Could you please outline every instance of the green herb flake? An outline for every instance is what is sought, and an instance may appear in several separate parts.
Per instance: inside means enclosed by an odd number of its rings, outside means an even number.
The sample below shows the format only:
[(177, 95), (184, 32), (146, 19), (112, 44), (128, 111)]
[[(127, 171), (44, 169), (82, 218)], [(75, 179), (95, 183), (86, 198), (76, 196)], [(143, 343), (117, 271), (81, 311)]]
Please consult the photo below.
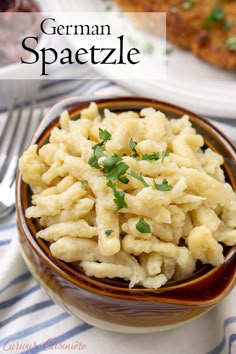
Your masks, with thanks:
[(154, 152), (151, 154), (147, 154), (146, 152), (143, 156), (142, 154), (142, 160), (147, 160), (152, 162), (157, 160), (160, 159), (160, 155), (159, 152)]
[(100, 142), (92, 147), (93, 151), (93, 152), (89, 159), (88, 164), (92, 165), (91, 166), (96, 168), (99, 169), (100, 167), (98, 163), (99, 158), (103, 156), (104, 156), (105, 147), (104, 146), (104, 142)]
[(153, 178), (153, 182), (155, 187), (158, 191), (170, 191), (174, 188), (170, 185), (169, 184), (167, 179), (164, 179), (162, 182), (162, 184), (157, 184)]
[(116, 184), (110, 180), (108, 180), (107, 185), (108, 186), (113, 190), (114, 199), (113, 200), (117, 207), (118, 208), (114, 211), (116, 212), (123, 208), (127, 208), (128, 206), (126, 202), (125, 201), (125, 192), (123, 191), (118, 191), (116, 188)]
[(212, 22), (220, 22), (224, 20), (225, 14), (224, 10), (221, 6), (217, 5), (216, 5), (213, 9), (212, 11), (206, 19), (204, 23), (205, 26), (209, 25)]
[(126, 192), (122, 191), (113, 190), (114, 196), (114, 201), (117, 206), (116, 212), (123, 208), (127, 208), (128, 206), (126, 202), (125, 201), (125, 193)]
[(227, 48), (232, 51), (236, 51), (236, 36), (232, 37), (227, 40), (226, 40), (225, 44), (226, 48)]
[(105, 233), (107, 237), (111, 235), (112, 232), (114, 232), (114, 230), (106, 230)]
[(104, 166), (103, 172), (107, 173), (106, 174), (106, 177), (111, 180), (119, 180), (124, 183), (126, 184), (128, 183), (128, 179), (124, 176), (123, 175), (125, 174), (129, 167), (122, 159), (120, 156), (114, 153), (113, 154), (107, 157), (103, 162), (103, 168)]
[(113, 181), (109, 180), (108, 179), (107, 186), (109, 187), (113, 189), (113, 190), (116, 189), (116, 185)]
[(116, 164), (110, 171), (107, 175), (107, 179), (108, 178), (112, 180), (121, 180), (122, 182), (122, 176), (125, 174), (129, 167), (126, 163), (122, 162)]
[(111, 171), (114, 166), (121, 161), (122, 161), (122, 158), (118, 155), (114, 153), (113, 154), (107, 157), (103, 162), (104, 171), (107, 173)]
[(154, 45), (150, 42), (146, 42), (143, 46), (143, 53), (146, 54), (153, 54), (153, 53), (155, 49)]
[(132, 45), (137, 45), (137, 41), (136, 40), (135, 41), (133, 37), (129, 36), (127, 38), (128, 42)]
[(112, 7), (109, 3), (107, 6), (106, 4), (105, 11), (109, 12), (112, 11)]
[(136, 149), (137, 142), (136, 142), (131, 138), (129, 142), (129, 146), (132, 151), (133, 152), (132, 157), (138, 157), (139, 155)]
[(88, 186), (88, 182), (89, 181), (85, 180), (83, 181), (82, 182), (82, 186), (84, 187)]
[(145, 180), (144, 179), (142, 175), (142, 173), (141, 171), (139, 175), (134, 171), (132, 171), (128, 174), (130, 175), (141, 182), (142, 183), (144, 187), (149, 187), (149, 186)]
[(164, 53), (168, 56), (169, 55), (173, 52), (173, 47), (168, 47), (166, 48)]
[(170, 9), (170, 13), (176, 15), (178, 12), (178, 8), (176, 7), (171, 7)]
[(163, 163), (165, 158), (165, 157), (169, 156), (170, 152), (168, 149), (164, 151), (163, 150), (161, 157), (161, 163)]
[(232, 20), (228, 19), (229, 20), (225, 21), (224, 25), (224, 29), (227, 30), (229, 30), (233, 27), (234, 23)]
[(192, 4), (192, 0), (187, 0), (185, 1), (184, 1), (182, 5), (183, 9), (187, 10), (192, 8), (193, 2)]
[(119, 179), (119, 181), (123, 183), (124, 184), (128, 184), (129, 183), (129, 179), (125, 176), (120, 176)]
[(106, 130), (102, 130), (100, 127), (99, 130), (99, 138), (105, 142), (111, 139), (111, 134), (105, 129)]
[(141, 233), (151, 233), (151, 229), (149, 224), (142, 218), (141, 218), (136, 225), (136, 229)]

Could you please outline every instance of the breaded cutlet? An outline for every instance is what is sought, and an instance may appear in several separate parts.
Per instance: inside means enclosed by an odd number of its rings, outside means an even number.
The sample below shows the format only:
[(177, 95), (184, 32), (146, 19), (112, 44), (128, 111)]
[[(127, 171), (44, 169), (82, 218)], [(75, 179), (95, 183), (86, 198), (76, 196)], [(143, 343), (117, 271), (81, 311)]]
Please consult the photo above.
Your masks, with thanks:
[(212, 64), (229, 69), (236, 68), (236, 0), (166, 0), (115, 0), (125, 12), (167, 12), (167, 39), (178, 46), (192, 51), (195, 55)]

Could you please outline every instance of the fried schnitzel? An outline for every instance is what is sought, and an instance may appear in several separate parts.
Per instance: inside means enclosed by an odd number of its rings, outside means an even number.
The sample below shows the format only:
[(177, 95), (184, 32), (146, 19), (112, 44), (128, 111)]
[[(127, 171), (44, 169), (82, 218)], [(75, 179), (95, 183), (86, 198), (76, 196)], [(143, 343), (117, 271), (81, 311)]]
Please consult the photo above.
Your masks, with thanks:
[(208, 62), (215, 65), (229, 69), (236, 68), (236, 0), (166, 0), (116, 0), (123, 10), (127, 12), (167, 12), (167, 36), (168, 40), (180, 47), (190, 50), (196, 55)]

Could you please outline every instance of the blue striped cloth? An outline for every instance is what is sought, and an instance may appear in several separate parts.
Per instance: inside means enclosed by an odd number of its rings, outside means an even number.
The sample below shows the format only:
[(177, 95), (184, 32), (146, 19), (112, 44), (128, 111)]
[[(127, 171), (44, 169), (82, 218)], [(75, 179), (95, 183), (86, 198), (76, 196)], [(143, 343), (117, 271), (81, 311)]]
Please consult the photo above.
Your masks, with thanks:
[[(0, 224), (0, 353), (11, 353), (32, 354), (48, 352), (61, 353), (110, 354), (128, 354), (132, 353), (141, 354), (145, 353), (156, 354), (205, 354), (236, 353), (236, 287), (226, 299), (211, 311), (198, 319), (183, 326), (163, 333), (139, 335), (129, 335), (109, 332), (95, 328), (73, 317), (53, 302), (42, 288), (38, 285), (29, 272), (21, 256), (18, 245), (15, 214), (11, 219), (4, 223)], [(43, 82), (37, 98), (38, 102), (43, 102), (49, 106), (63, 97), (71, 95), (98, 95), (109, 96), (133, 94), (108, 80), (88, 81), (84, 80), (80, 81), (70, 81), (57, 81)], [(236, 140), (236, 129), (222, 122), (218, 124), (232, 139)]]

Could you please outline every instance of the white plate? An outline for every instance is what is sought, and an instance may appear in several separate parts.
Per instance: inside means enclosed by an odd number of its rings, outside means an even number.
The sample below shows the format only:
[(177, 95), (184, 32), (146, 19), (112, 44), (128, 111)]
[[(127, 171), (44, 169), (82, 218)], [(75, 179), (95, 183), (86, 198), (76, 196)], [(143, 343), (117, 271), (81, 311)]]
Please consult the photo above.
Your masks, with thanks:
[[(167, 79), (164, 81), (148, 80), (148, 82), (132, 80), (122, 81), (121, 84), (130, 89), (135, 93), (140, 95), (149, 96), (183, 106), (189, 109), (207, 116), (215, 117), (236, 119), (236, 70), (229, 71), (211, 66), (200, 59), (194, 56), (189, 52), (174, 47), (173, 52), (167, 58)], [(54, 2), (50, 10), (57, 11), (104, 11), (111, 1), (93, 0), (80, 1), (76, 0), (58, 0), (57, 3)], [(52, 1), (46, 0), (43, 4), (47, 3), (52, 5)], [(112, 9), (116, 10), (117, 8), (114, 3)]]

